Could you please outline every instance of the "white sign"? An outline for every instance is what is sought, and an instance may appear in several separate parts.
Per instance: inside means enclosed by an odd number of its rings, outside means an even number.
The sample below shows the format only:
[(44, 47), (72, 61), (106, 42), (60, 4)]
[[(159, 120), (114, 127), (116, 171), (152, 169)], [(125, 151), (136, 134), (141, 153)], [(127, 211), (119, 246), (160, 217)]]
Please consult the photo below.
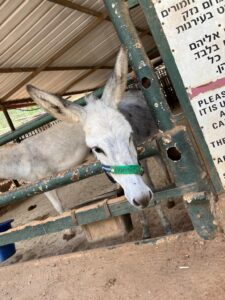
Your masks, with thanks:
[(225, 0), (160, 0), (153, 0), (159, 18), (167, 38), (176, 60), (180, 73), (187, 88), (199, 86), (225, 76)]
[(188, 94), (200, 126), (202, 130), (221, 180), (225, 189), (225, 0), (153, 0), (157, 14), (162, 26)]
[(222, 181), (225, 187), (225, 86), (221, 88), (201, 94), (200, 94), (191, 100), (192, 105), (194, 110), (200, 126), (203, 132), (204, 136), (209, 148), (216, 167)]

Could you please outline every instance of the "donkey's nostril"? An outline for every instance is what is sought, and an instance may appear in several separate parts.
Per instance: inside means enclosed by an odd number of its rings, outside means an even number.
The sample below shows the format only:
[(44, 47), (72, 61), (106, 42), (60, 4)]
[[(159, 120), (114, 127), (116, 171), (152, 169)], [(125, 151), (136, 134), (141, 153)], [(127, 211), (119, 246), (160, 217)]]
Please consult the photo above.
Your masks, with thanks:
[(140, 202), (142, 208), (146, 208), (149, 204), (149, 199), (145, 198), (141, 200), (141, 204)]
[(133, 198), (133, 202), (135, 206), (140, 206), (140, 204), (134, 199)]

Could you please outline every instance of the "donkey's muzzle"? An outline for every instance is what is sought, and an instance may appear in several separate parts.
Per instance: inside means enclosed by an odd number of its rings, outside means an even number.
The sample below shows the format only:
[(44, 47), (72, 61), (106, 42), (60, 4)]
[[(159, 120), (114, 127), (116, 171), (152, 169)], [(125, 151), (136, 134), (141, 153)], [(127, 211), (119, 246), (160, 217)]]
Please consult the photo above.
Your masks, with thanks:
[(137, 201), (136, 199), (133, 199), (133, 204), (137, 207), (141, 209), (143, 209), (149, 206), (150, 203), (153, 197), (153, 195), (150, 191), (149, 193), (149, 197), (145, 196), (147, 197), (143, 197)]

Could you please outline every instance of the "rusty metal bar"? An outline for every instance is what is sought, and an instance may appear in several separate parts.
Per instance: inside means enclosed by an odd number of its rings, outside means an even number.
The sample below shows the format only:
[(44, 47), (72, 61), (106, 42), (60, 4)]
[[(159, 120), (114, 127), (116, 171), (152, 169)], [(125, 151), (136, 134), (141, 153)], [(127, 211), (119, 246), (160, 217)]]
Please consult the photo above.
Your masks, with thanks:
[[(46, 192), (50, 190), (82, 180), (92, 176), (97, 175), (102, 173), (101, 162), (97, 162), (87, 165), (83, 165), (77, 168), (67, 170), (58, 174), (54, 177), (47, 178), (34, 184), (28, 185), (20, 188), (13, 191), (1, 194), (0, 199), (0, 206), (2, 206), (10, 204), (15, 203), (28, 198), (32, 196)], [(139, 155), (139, 159), (143, 159), (158, 154), (158, 151), (156, 147), (151, 145), (150, 143), (146, 143), (146, 144), (138, 149)]]
[(174, 125), (171, 112), (169, 108), (159, 82), (147, 55), (143, 47), (140, 37), (137, 33), (130, 17), (129, 12), (127, 5), (124, 1), (111, 1), (103, 0), (116, 30), (121, 43), (127, 47), (129, 60), (135, 72), (140, 83), (141, 88), (143, 93), (152, 112), (156, 123), (161, 131), (169, 130), (174, 127)]

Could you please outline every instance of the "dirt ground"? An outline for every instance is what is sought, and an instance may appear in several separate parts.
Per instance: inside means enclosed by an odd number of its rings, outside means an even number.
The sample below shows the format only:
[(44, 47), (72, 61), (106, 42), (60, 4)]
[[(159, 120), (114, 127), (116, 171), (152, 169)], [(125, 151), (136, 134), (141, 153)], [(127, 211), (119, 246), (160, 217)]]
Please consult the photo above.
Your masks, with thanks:
[(123, 244), (122, 246), (97, 249), (25, 262), (0, 268), (0, 289), (1, 299), (8, 300), (14, 299), (18, 300), (43, 299), (53, 300), (76, 299), (82, 300), (121, 299), (141, 299), (162, 300), (167, 299), (198, 300), (225, 299), (225, 293), (225, 239), (220, 236), (212, 241), (203, 241), (193, 232), (169, 236), (160, 240), (153, 244), (141, 244), (135, 243)]
[[(171, 223), (173, 232), (177, 234), (159, 240), (155, 245), (135, 243), (142, 238), (142, 230), (137, 213), (132, 215), (134, 230), (125, 236), (97, 242), (88, 242), (82, 228), (78, 227), (75, 237), (69, 241), (63, 240), (63, 232), (55, 233), (16, 243), (17, 253), (0, 266), (0, 299), (11, 300), (45, 299), (49, 300), (92, 299), (178, 299), (225, 299), (225, 257), (224, 250), (225, 242), (222, 236), (213, 241), (203, 242), (194, 232), (186, 233), (193, 229), (182, 200), (176, 199), (174, 207), (168, 208), (166, 202), (163, 206), (164, 210)], [(58, 189), (58, 193), (66, 210), (100, 194), (113, 189), (112, 183), (109, 182), (105, 175), (99, 175)], [(25, 224), (33, 220), (41, 220), (57, 214), (44, 195), (38, 195), (15, 206), (0, 210), (0, 222), (11, 218), (15, 219), (13, 226)], [(164, 235), (163, 229), (154, 208), (147, 210), (152, 238)], [(152, 171), (156, 174), (155, 178), (161, 180), (153, 184), (162, 186), (166, 184), (167, 179), (160, 174), (160, 170), (156, 162), (151, 162)]]

